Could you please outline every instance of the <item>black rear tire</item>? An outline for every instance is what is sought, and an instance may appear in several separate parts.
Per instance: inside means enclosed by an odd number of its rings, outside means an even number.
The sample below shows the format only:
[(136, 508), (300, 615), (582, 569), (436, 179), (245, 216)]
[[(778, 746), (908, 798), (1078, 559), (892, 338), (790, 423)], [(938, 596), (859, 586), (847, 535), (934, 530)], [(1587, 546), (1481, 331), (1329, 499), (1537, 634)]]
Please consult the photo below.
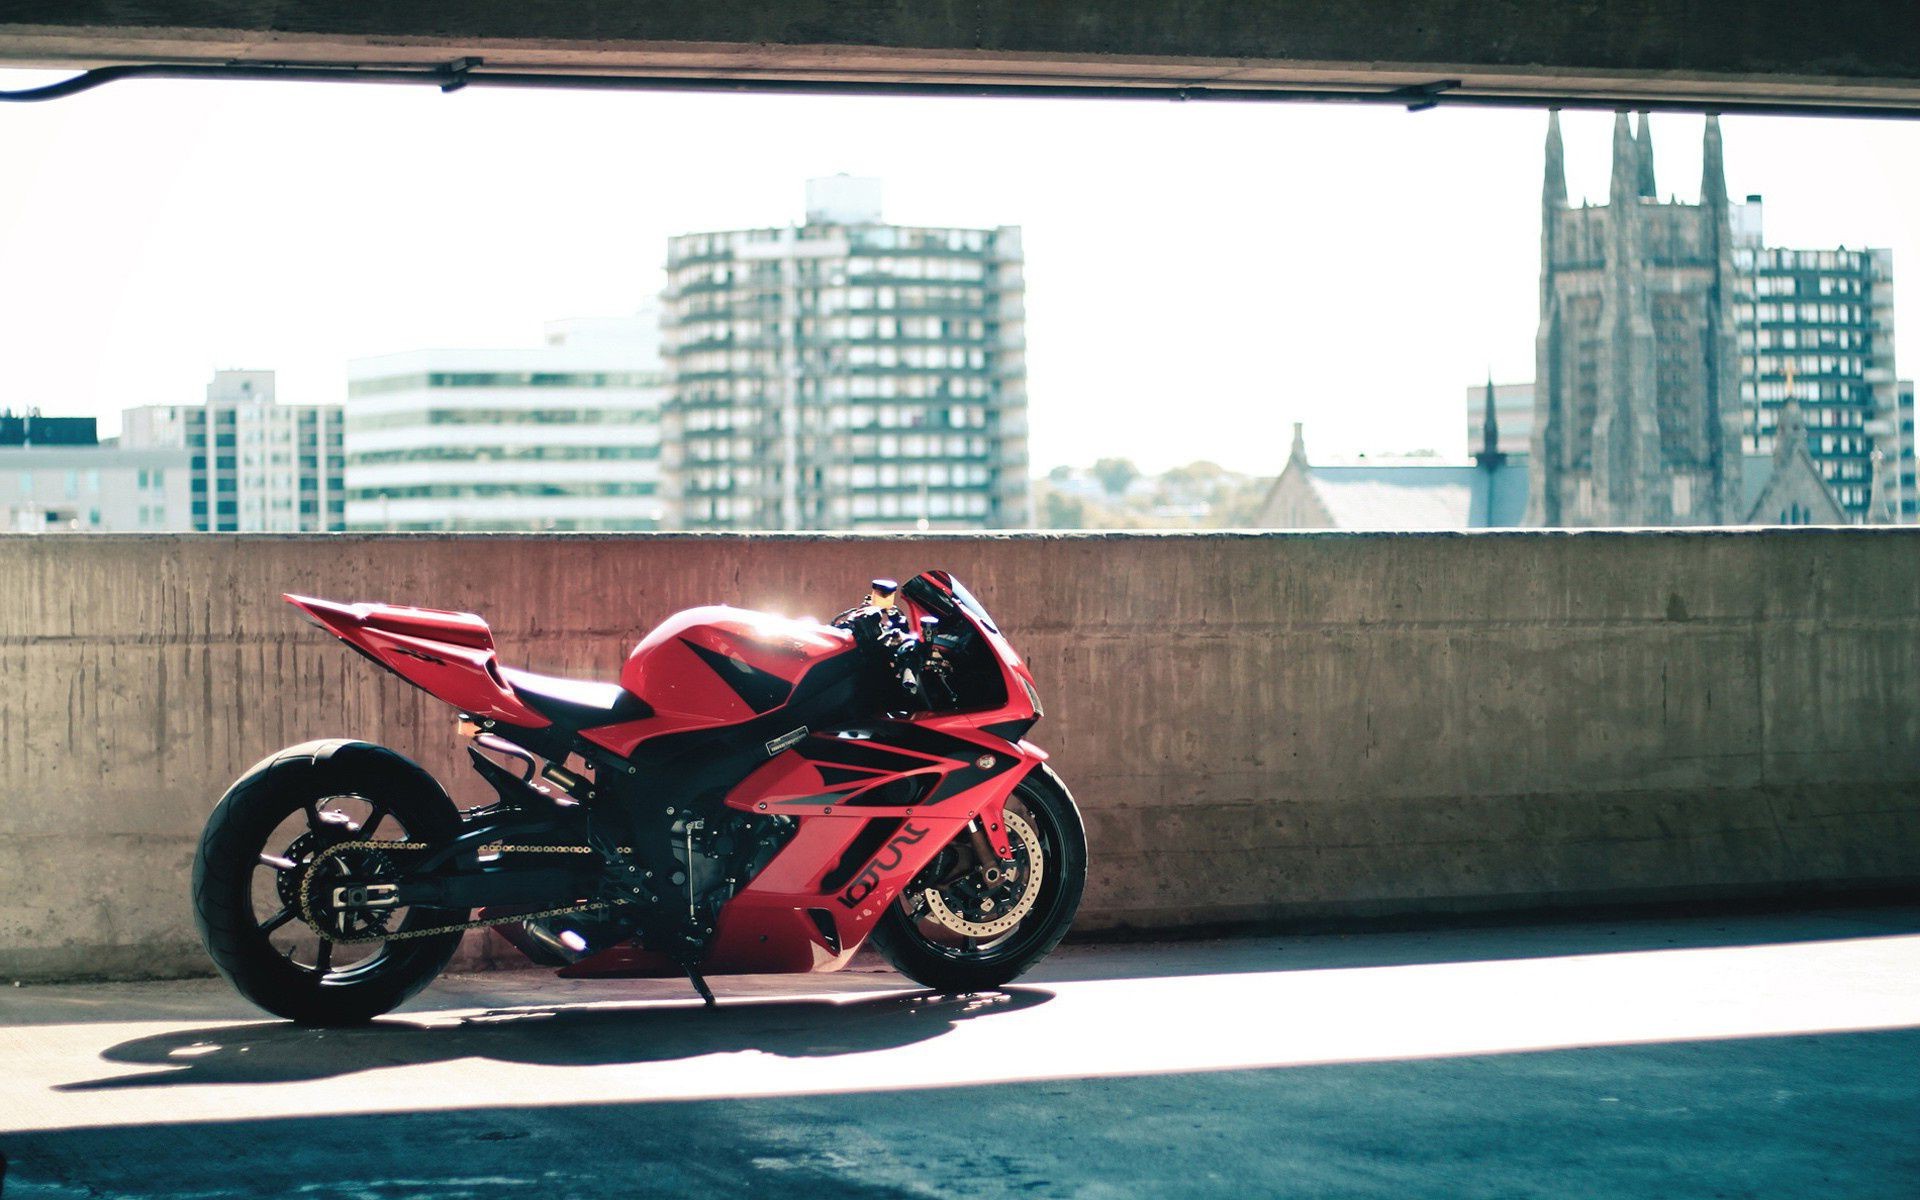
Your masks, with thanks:
[[(347, 967), (333, 968), (334, 946), (322, 942), (285, 898), (316, 849), (335, 841), (356, 838), (444, 844), (455, 836), (461, 824), (457, 808), (430, 774), (399, 754), (363, 741), (327, 740), (288, 747), (256, 765), (229, 789), (208, 820), (195, 860), (192, 893), (200, 935), (218, 970), (243, 996), (266, 1011), (302, 1024), (328, 1026), (360, 1024), (397, 1007), (441, 973), (460, 943), (461, 932), (373, 943), (372, 953)], [(391, 928), (397, 932), (465, 921), (466, 911), (411, 908)], [(297, 951), (279, 948), (269, 939), (291, 932), (312, 941), (311, 962), (298, 962)], [(281, 844), (290, 829), (307, 831), (291, 845)], [(349, 808), (361, 813), (361, 825), (353, 827)], [(350, 949), (366, 954), (366, 943)], [(260, 895), (275, 896), (263, 906)]]
[(949, 994), (995, 989), (1022, 975), (1054, 949), (1069, 930), (1081, 900), (1086, 876), (1087, 856), (1084, 826), (1072, 796), (1057, 775), (1043, 763), (1017, 785), (1007, 807), (1022, 809), (1043, 845), (1044, 868), (1035, 904), (1019, 924), (1003, 936), (975, 945), (975, 939), (955, 938), (915, 906), (916, 888), (911, 888), (887, 908), (873, 930), (872, 943), (895, 969), (926, 986)]

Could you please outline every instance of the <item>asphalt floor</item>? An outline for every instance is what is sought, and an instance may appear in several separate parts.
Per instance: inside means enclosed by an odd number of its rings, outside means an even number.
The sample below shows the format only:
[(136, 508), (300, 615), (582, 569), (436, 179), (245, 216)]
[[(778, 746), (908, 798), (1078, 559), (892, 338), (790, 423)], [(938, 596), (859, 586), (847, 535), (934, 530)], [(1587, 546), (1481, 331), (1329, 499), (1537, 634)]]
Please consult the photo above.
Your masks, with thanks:
[(1253, 1197), (1920, 1197), (1920, 905), (1069, 947), (1002, 993), (937, 997), (874, 965), (833, 975), (714, 980), (720, 1006), (705, 1010), (682, 981), (560, 981), (540, 971), (447, 976), (398, 1013), (359, 1030), (308, 1030), (263, 1017), (215, 980), (6, 988), (0, 982), (0, 1135), (5, 1197), (425, 1197)]

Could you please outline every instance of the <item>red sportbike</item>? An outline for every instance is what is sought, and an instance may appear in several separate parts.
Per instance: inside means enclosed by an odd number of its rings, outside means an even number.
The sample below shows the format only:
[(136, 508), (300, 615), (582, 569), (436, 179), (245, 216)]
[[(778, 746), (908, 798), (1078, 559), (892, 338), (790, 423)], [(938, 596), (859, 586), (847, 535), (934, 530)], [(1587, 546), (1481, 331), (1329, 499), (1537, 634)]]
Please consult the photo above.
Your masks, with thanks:
[(218, 969), (256, 1005), (297, 1022), (332, 1025), (366, 1021), (399, 1005), (443, 970), (467, 929), (489, 927), (533, 960), (572, 978), (686, 975), (710, 1004), (705, 974), (826, 972), (842, 967), (869, 938), (898, 970), (948, 993), (993, 988), (1023, 973), (1063, 938), (1081, 899), (1087, 865), (1083, 825), (1069, 792), (1025, 734), (1043, 713), (1031, 674), (981, 605), (950, 573), (929, 570), (902, 586), (876, 579), (866, 600), (825, 626), (719, 605), (676, 613), (638, 643), (613, 684), (547, 677), (500, 665), (487, 624), (472, 614), (286, 596), (311, 619), (378, 664), (457, 708), (471, 763), (498, 799), (462, 812), (430, 773), (397, 752), (360, 740), (318, 740), (278, 751), (231, 786), (209, 819), (194, 865), (193, 896), (201, 935)]

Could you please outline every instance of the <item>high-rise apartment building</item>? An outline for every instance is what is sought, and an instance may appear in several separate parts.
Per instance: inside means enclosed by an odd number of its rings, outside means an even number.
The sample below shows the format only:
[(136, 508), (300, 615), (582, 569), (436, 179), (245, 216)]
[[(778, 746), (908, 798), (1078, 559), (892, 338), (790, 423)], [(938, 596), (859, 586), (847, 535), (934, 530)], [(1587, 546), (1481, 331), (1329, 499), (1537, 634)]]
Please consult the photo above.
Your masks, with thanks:
[[(1745, 204), (1734, 206), (1735, 265), (1740, 277), (1735, 312), (1742, 360), (1743, 446), (1748, 453), (1770, 453), (1785, 403), (1791, 398), (1799, 410), (1810, 455), (1844, 512), (1853, 521), (1890, 520), (1900, 508), (1911, 518), (1911, 489), (1901, 489), (1901, 474), (1911, 474), (1911, 446), (1895, 437), (1898, 400), (1894, 361), (1892, 252), (1885, 249), (1791, 249), (1764, 245), (1761, 196), (1749, 196)], [(1874, 513), (1876, 450), (1880, 450), (1886, 511)]]
[(343, 527), (342, 414), (338, 404), (283, 404), (276, 401), (274, 372), (263, 370), (224, 370), (214, 373), (204, 405), (155, 405), (125, 411), (120, 444), (129, 448), (184, 448), (190, 452), (191, 529), (205, 532), (291, 532), (337, 530)]
[(1896, 406), (1893, 413), (1883, 426), (1869, 429), (1877, 439), (1884, 439), (1875, 478), (1881, 490), (1875, 501), (1873, 517), (1878, 521), (1881, 512), (1897, 512), (1899, 524), (1920, 521), (1920, 483), (1916, 476), (1915, 403), (1915, 384), (1913, 380), (1900, 380), (1895, 387)]
[(544, 346), (521, 349), (421, 350), (358, 360), (349, 366), (346, 436), (347, 526), (357, 530), (645, 530), (659, 527), (659, 413), (667, 382), (660, 359), (657, 313), (630, 318), (577, 320), (549, 323)]
[(841, 176), (808, 182), (805, 224), (792, 227), (689, 234), (669, 240), (664, 347), (673, 382), (665, 413), (663, 469), (672, 527), (695, 529), (1016, 528), (1029, 524), (1022, 256), (1019, 228), (932, 228), (882, 223), (879, 181)]

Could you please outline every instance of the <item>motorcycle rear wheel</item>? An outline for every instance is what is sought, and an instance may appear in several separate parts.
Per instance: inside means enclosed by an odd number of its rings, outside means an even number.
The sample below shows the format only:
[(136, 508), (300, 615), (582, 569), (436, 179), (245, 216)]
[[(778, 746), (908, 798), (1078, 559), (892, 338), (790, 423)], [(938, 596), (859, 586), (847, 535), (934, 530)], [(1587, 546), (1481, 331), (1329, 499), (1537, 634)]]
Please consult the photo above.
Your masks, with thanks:
[[(317, 855), (339, 841), (406, 841), (442, 845), (459, 831), (459, 812), (432, 776), (399, 755), (365, 742), (319, 741), (286, 748), (257, 765), (230, 788), (208, 820), (194, 863), (193, 901), (201, 938), (220, 973), (247, 999), (271, 1013), (305, 1025), (336, 1026), (363, 1023), (395, 1008), (441, 973), (462, 939), (459, 931), (408, 939), (336, 944), (320, 936), (301, 916), (299, 899), (304, 875)], [(416, 907), (391, 911), (357, 924), (351, 932), (403, 932), (462, 922), (467, 912)]]
[(1068, 931), (1079, 906), (1085, 884), (1087, 855), (1084, 826), (1072, 796), (1058, 776), (1043, 763), (1018, 784), (1008, 802), (1009, 831), (1032, 835), (1039, 852), (1039, 880), (1033, 904), (1013, 928), (989, 937), (971, 937), (943, 923), (941, 910), (929, 904), (923, 876), (887, 909), (875, 926), (871, 941), (893, 967), (922, 985), (950, 994), (994, 989), (1022, 975), (1054, 949)]

